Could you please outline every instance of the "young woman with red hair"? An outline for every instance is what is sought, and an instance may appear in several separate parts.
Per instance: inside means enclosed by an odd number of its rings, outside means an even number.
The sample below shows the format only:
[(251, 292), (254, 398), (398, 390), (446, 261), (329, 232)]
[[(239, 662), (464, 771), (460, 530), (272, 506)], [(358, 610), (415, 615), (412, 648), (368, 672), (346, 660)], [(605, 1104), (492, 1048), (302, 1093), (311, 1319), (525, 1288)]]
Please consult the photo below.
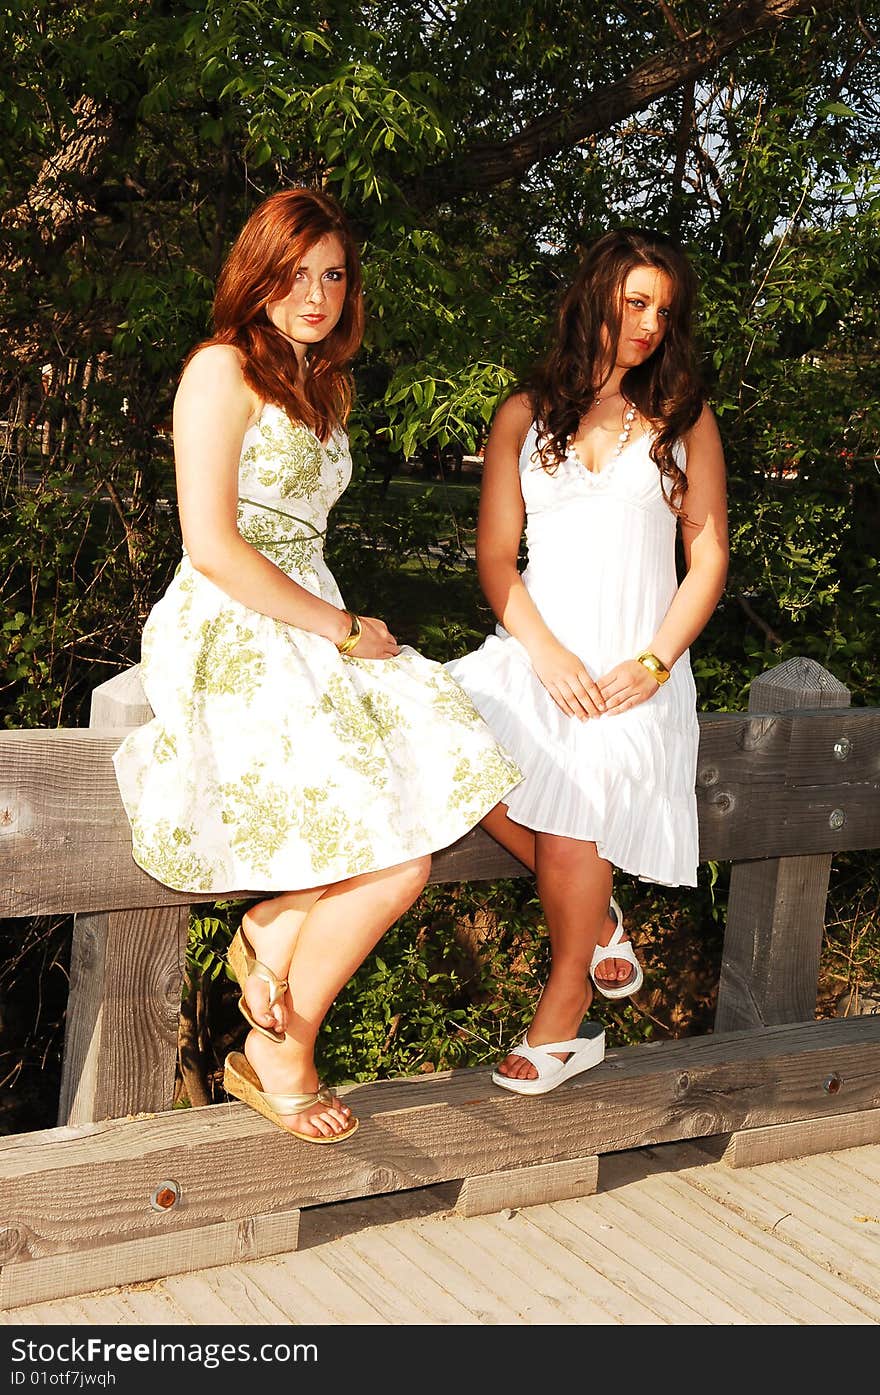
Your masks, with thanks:
[(173, 431), (183, 558), (171, 585), (150, 613), (143, 635), (141, 675), (155, 719), (126, 738), (114, 759), (138, 864), (166, 885), (209, 897), (268, 893), (247, 911), (230, 949), (230, 963), (242, 989), (240, 1007), (251, 1028), (243, 1050), (226, 1058), (224, 1088), (299, 1138), (316, 1143), (340, 1142), (358, 1127), (347, 1105), (319, 1083), (313, 1053), (319, 1028), (334, 998), (386, 930), (416, 898), (426, 882), (432, 854), (469, 830), (521, 777), (464, 694), (442, 667), (399, 644), (383, 620), (347, 609), (322, 554), (328, 513), (349, 482), (351, 463), (344, 427), (351, 400), (349, 365), (362, 339), (363, 315), (359, 258), (339, 204), (322, 192), (296, 187), (272, 195), (254, 210), (233, 247), (217, 284), (214, 337), (194, 350), (184, 366), (174, 404)]

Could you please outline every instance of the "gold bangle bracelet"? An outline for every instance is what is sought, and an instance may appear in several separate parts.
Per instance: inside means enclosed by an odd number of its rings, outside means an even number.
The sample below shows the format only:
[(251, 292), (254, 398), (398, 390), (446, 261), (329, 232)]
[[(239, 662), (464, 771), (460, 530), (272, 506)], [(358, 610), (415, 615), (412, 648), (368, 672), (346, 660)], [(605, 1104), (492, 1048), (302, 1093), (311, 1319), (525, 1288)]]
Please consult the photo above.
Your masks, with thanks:
[(362, 626), (359, 616), (355, 613), (346, 611), (351, 621), (348, 634), (336, 646), (340, 654), (349, 656), (358, 643), (362, 633)]
[(637, 656), (637, 662), (646, 668), (660, 685), (666, 682), (670, 676), (670, 671), (662, 661), (650, 651), (646, 651)]

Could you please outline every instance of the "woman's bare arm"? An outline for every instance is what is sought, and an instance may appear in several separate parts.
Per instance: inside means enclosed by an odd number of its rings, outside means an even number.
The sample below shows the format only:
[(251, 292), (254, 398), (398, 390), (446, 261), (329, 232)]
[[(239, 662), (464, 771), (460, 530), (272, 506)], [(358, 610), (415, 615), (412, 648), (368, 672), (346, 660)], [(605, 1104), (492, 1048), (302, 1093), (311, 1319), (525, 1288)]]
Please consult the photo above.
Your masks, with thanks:
[[(686, 573), (656, 634), (646, 640), (645, 649), (652, 652), (670, 669), (702, 631), (713, 613), (724, 590), (729, 559), (726, 493), (726, 476), (723, 450), (715, 418), (706, 406), (686, 439), (688, 488), (684, 500), (685, 515), (681, 524)], [(631, 656), (598, 679), (609, 712), (619, 712), (639, 704), (657, 692), (657, 680)]]

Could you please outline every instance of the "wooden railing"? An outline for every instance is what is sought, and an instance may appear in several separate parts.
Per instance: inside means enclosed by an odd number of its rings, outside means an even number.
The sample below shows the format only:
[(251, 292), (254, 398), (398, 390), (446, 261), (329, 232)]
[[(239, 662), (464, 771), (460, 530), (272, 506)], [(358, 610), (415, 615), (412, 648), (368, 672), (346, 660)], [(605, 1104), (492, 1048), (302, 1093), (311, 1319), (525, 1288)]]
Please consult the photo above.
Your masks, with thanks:
[[(298, 1144), (239, 1103), (172, 1112), (179, 1007), (189, 903), (205, 898), (171, 891), (137, 868), (110, 758), (126, 730), (151, 718), (134, 668), (94, 691), (90, 729), (0, 731), (0, 916), (76, 912), (58, 1128), (0, 1141), (0, 1304), (9, 1305), (295, 1247), (300, 1207), (464, 1178), (460, 1207), (467, 1213), (590, 1191), (601, 1153), (673, 1139), (714, 1136), (738, 1162), (880, 1139), (880, 1017), (815, 1021), (816, 992), (832, 854), (880, 846), (880, 709), (852, 709), (847, 689), (811, 659), (793, 659), (754, 681), (747, 714), (701, 714), (697, 788), (701, 859), (733, 862), (714, 1034), (611, 1051), (602, 1066), (546, 1098), (524, 1099), (499, 1092), (480, 1068), (353, 1087), (362, 1127), (353, 1143), (331, 1151)], [(478, 829), (434, 857), (432, 882), (525, 875), (525, 868)], [(254, 894), (260, 889), (229, 887), (228, 896)]]

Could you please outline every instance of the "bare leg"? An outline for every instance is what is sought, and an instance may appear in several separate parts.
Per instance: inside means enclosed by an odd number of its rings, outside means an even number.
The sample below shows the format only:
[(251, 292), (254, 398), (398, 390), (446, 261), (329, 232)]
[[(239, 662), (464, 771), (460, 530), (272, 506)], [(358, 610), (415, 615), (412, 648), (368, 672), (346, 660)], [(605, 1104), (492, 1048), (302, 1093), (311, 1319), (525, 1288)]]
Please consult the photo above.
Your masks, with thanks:
[[(275, 1045), (251, 1030), (244, 1051), (262, 1082), (263, 1089), (272, 1093), (303, 1093), (313, 1091), (319, 1082), (313, 1057), (318, 1031), (334, 999), (385, 932), (414, 901), (426, 883), (430, 867), (429, 856), (381, 871), (353, 878), (327, 887), (300, 922), (288, 973), (294, 989), (284, 1043)], [(285, 1117), (285, 1124), (302, 1132), (327, 1135), (344, 1132), (351, 1110), (335, 1097), (332, 1105), (317, 1105), (299, 1114)]]
[[(537, 883), (549, 931), (551, 946), (551, 969), (527, 1037), (532, 1046), (573, 1039), (593, 997), (588, 971), (594, 948), (607, 923), (614, 931), (609, 909), (612, 881), (612, 864), (599, 857), (595, 844), (538, 832), (536, 836)], [(536, 1069), (523, 1058), (511, 1052), (497, 1068), (501, 1074), (520, 1079), (536, 1079)]]
[[(507, 805), (499, 801), (482, 820), (481, 824), (492, 837), (509, 851), (533, 872), (536, 868), (536, 837), (557, 835), (540, 835), (509, 818)], [(602, 960), (598, 976), (604, 984), (612, 987), (627, 980), (633, 972), (631, 964), (624, 960)], [(616, 928), (613, 918), (608, 916), (599, 933), (598, 942), (605, 946)], [(609, 898), (612, 886), (609, 882)]]
[(492, 837), (515, 856), (530, 870), (534, 872), (536, 864), (535, 833), (530, 829), (511, 820), (508, 815), (508, 806), (499, 801), (481, 820), (481, 824)]

